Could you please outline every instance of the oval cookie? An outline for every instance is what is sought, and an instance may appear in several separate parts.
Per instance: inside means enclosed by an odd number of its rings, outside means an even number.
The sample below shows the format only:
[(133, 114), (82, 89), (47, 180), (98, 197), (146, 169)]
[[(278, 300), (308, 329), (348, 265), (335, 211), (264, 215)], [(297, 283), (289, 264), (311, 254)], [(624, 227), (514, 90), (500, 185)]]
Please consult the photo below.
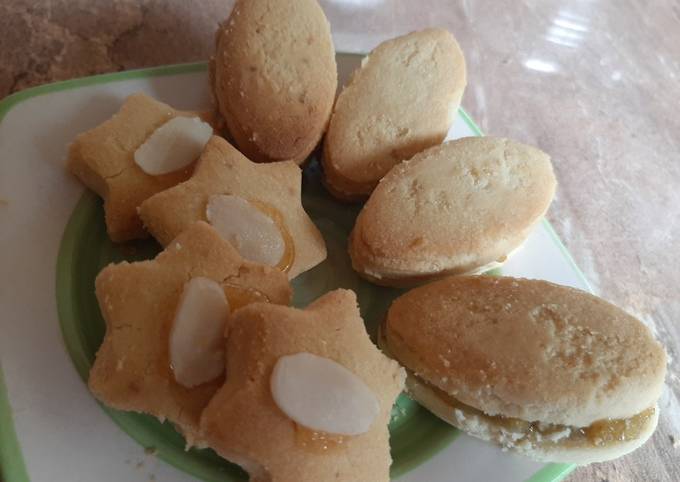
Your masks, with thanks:
[(463, 54), (452, 34), (442, 29), (430, 29), (410, 34), (382, 43), (365, 58), (360, 69), (355, 72), (351, 81), (338, 97), (325, 139), (323, 164), (327, 188), (338, 198), (348, 200), (362, 199), (369, 195), (379, 180), (396, 164), (431, 146), (442, 142), (455, 118), (466, 83), (466, 69)]
[(239, 0), (229, 18), (217, 33), (217, 47), (214, 62), (213, 87), (219, 110), (239, 148), (249, 159), (256, 161), (270, 161), (293, 160), (301, 164), (317, 145), (328, 123), (337, 87), (337, 70), (329, 23), (316, 0)]
[(453, 276), (415, 289), (396, 299), (388, 311), (381, 338), (382, 346), (409, 370), (407, 386), (411, 396), (446, 421), (472, 435), (536, 459), (584, 464), (616, 458), (641, 446), (653, 434), (658, 418), (657, 402), (662, 390), (666, 368), (666, 356), (663, 348), (642, 323), (619, 308), (588, 293), (545, 281), (486, 276)]
[(350, 238), (349, 249), (354, 269), (370, 280), (383, 285), (401, 286), (446, 275), (481, 272), (499, 264), (525, 240), (534, 225), (546, 211), (553, 197), (556, 183), (549, 156), (538, 149), (506, 139), (483, 137), (471, 137), (448, 142), (431, 148), (396, 166), (380, 183), (360, 213)]

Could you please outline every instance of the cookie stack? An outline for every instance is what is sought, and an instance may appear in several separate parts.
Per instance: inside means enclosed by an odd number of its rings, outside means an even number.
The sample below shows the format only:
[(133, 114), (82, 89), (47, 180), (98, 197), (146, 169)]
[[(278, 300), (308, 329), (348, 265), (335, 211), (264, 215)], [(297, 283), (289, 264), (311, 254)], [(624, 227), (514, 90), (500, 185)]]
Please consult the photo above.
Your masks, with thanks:
[[(587, 463), (619, 456), (640, 446), (654, 432), (665, 371), (665, 352), (639, 321), (592, 295), (540, 281), (474, 276), (501, 265), (523, 243), (551, 203), (557, 185), (549, 156), (536, 148), (503, 138), (468, 138), (443, 142), (456, 116), (466, 83), (465, 59), (452, 33), (433, 28), (384, 42), (371, 52), (336, 99), (337, 71), (330, 27), (316, 0), (240, 0), (218, 30), (209, 72), (216, 112), (182, 112), (140, 93), (130, 96), (111, 119), (78, 136), (70, 147), (68, 169), (103, 198), (107, 231), (115, 243), (152, 235), (164, 249), (154, 260), (107, 265), (96, 278), (96, 293), (107, 330), (89, 377), (89, 388), (100, 401), (114, 408), (147, 413), (174, 424), (190, 446), (207, 447), (248, 471), (252, 481), (388, 481), (390, 462), (388, 424), (393, 403), (403, 388), (439, 417), (473, 435), (538, 459)], [(303, 309), (291, 307), (291, 280), (326, 259), (325, 241), (301, 204), (302, 167), (320, 146), (323, 184), (339, 202), (365, 201), (347, 243), (354, 270), (368, 281), (385, 286), (418, 287), (398, 298), (385, 316), (378, 349), (369, 338), (353, 291), (335, 289)]]

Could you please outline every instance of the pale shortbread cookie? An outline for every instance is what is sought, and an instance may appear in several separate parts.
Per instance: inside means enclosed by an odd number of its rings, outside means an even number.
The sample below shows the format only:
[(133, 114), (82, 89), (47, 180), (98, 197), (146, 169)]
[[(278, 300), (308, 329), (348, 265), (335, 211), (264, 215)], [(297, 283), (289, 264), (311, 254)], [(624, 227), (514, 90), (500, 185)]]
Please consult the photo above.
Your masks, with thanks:
[[(323, 296), (303, 310), (255, 303), (235, 312), (227, 346), (227, 379), (203, 413), (201, 420), (201, 436), (217, 453), (248, 471), (252, 482), (294, 481), (299, 482), (389, 482), (390, 452), (388, 426), (392, 405), (403, 387), (404, 371), (397, 363), (384, 356), (370, 340), (360, 315), (354, 293), (347, 290), (336, 290)], [(274, 401), (270, 386), (272, 371), (280, 356), (306, 352), (333, 360), (351, 371), (365, 383), (379, 401), (379, 413), (367, 433), (341, 438), (314, 433), (298, 425), (281, 411)]]
[(382, 180), (360, 212), (350, 237), (349, 251), (354, 269), (369, 280), (381, 285), (406, 286), (450, 274), (471, 274), (499, 265), (517, 248), (521, 245), (548, 208), (554, 195), (556, 183), (549, 156), (536, 148), (505, 139), (485, 137), (470, 137), (447, 142), (424, 151), (397, 166)]
[(228, 194), (241, 197), (248, 201), (259, 201), (281, 215), (284, 227), (289, 234), (293, 245), (293, 258), (287, 273), (291, 279), (326, 259), (326, 247), (321, 234), (304, 210), (301, 203), (301, 169), (292, 161), (262, 164), (253, 163), (222, 138), (213, 137), (208, 143), (190, 180), (153, 196), (141, 205), (139, 212), (146, 228), (163, 246), (197, 220), (206, 220), (206, 206), (211, 195)]
[(169, 336), (176, 310), (186, 282), (195, 277), (209, 278), (221, 284), (232, 307), (237, 307), (251, 300), (268, 300), (273, 303), (289, 304), (292, 292), (285, 275), (276, 269), (244, 261), (229, 243), (221, 239), (214, 229), (204, 222), (198, 222), (184, 232), (153, 260), (140, 262), (112, 264), (103, 269), (96, 279), (96, 293), (102, 314), (107, 324), (106, 333), (89, 376), (89, 386), (94, 395), (105, 404), (117, 409), (148, 413), (162, 420), (168, 419), (183, 432), (188, 444), (194, 444), (200, 414), (223, 381), (223, 377), (189, 389), (177, 383), (171, 369), (169, 357)]
[[(411, 394), (443, 419), (473, 435), (542, 460), (587, 463), (618, 457), (642, 445), (654, 430), (658, 419), (657, 401), (662, 390), (666, 368), (666, 352), (643, 324), (617, 307), (588, 293), (544, 281), (486, 276), (454, 276), (414, 289), (396, 299), (388, 311), (381, 339), (388, 352), (410, 370), (408, 386)], [(609, 433), (605, 423), (615, 423)], [(627, 436), (621, 436), (619, 430), (628, 430)]]
[(193, 171), (194, 163), (178, 171), (156, 176), (147, 174), (134, 162), (134, 153), (157, 128), (176, 116), (195, 116), (213, 124), (214, 113), (181, 112), (142, 93), (136, 93), (127, 98), (118, 112), (112, 118), (92, 129), (78, 135), (70, 147), (67, 167), (80, 180), (104, 199), (105, 220), (108, 234), (113, 241), (120, 242), (148, 236), (137, 214), (137, 207), (146, 199), (157, 193), (188, 179)]
[(338, 97), (324, 142), (323, 163), (325, 184), (333, 195), (343, 200), (357, 200), (367, 197), (382, 177), (396, 164), (411, 157), (424, 149), (442, 142), (456, 116), (466, 83), (466, 70), (464, 56), (452, 34), (442, 29), (428, 29), (383, 42), (363, 60), (362, 65)]
[(220, 112), (239, 148), (248, 158), (258, 162), (291, 160), (301, 164), (317, 146), (328, 123), (336, 92), (337, 82), (337, 70), (329, 23), (316, 0), (238, 0), (228, 20), (222, 24), (217, 34), (216, 54), (210, 70), (214, 93)]

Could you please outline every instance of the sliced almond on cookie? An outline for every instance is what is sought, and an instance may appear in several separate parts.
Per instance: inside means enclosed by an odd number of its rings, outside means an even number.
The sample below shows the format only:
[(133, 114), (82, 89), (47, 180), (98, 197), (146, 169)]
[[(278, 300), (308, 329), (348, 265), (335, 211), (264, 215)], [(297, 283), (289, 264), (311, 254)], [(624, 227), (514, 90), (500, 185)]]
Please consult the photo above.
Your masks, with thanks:
[(200, 155), (205, 145), (213, 134), (212, 126), (195, 117), (187, 117), (179, 116), (171, 119), (154, 131), (140, 147), (135, 151), (134, 156), (135, 163), (146, 173), (152, 175), (162, 175), (185, 168), (195, 161)]
[(368, 386), (356, 375), (343, 366), (332, 360), (309, 353), (304, 352), (279, 358), (273, 370), (270, 383), (272, 395), (279, 408), (290, 418), (297, 423), (311, 430), (342, 435), (358, 435), (368, 431), (380, 410), (378, 399)]
[(259, 209), (252, 203), (241, 197), (230, 195), (214, 195), (209, 198), (206, 210), (206, 218), (220, 234), (225, 239), (230, 242), (245, 259), (270, 266), (276, 266), (284, 255), (286, 248), (284, 237), (273, 219)]
[(229, 305), (222, 288), (216, 281), (203, 277), (195, 277), (185, 284), (175, 316), (169, 339), (170, 362), (176, 380), (179, 384), (189, 388), (205, 383), (219, 376), (224, 370), (224, 329), (229, 313)]

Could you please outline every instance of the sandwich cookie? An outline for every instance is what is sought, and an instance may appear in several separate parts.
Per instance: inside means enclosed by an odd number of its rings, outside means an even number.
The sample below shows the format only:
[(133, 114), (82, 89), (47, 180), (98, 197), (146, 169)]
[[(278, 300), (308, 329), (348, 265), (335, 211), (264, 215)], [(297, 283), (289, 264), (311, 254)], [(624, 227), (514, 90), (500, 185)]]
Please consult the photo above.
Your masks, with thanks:
[(339, 199), (351, 201), (365, 199), (393, 166), (425, 149), (443, 141), (456, 117), (466, 83), (466, 70), (464, 56), (453, 35), (444, 29), (427, 29), (390, 40), (381, 44), (367, 56), (337, 99), (325, 139), (323, 155), (324, 181), (330, 192)]
[(143, 201), (155, 194), (188, 179), (193, 171), (194, 164), (212, 133), (213, 113), (203, 113), (181, 112), (142, 93), (137, 93), (128, 97), (117, 114), (102, 124), (77, 136), (69, 149), (68, 168), (78, 179), (104, 199), (105, 220), (108, 234), (113, 241), (120, 242), (148, 236), (137, 214), (137, 209)]
[(654, 432), (659, 417), (657, 402), (663, 386), (666, 367), (666, 352), (641, 322), (609, 303), (585, 292), (544, 281), (484, 276), (448, 277), (415, 289), (398, 298), (389, 309), (381, 334), (381, 346), (408, 369), (407, 389), (411, 396), (444, 420), (474, 436), (539, 460), (585, 464), (617, 458), (640, 447)]
[(549, 156), (538, 149), (507, 139), (484, 137), (470, 137), (447, 142), (431, 148), (398, 165), (382, 180), (360, 212), (350, 237), (349, 250), (353, 267), (358, 273), (374, 283), (389, 286), (407, 286), (452, 274), (475, 274), (500, 266), (524, 241), (549, 207), (555, 192), (556, 182)]
[(201, 438), (220, 455), (244, 468), (253, 482), (278, 481), (317, 482), (388, 482), (391, 462), (388, 427), (392, 405), (403, 387), (405, 372), (397, 363), (384, 356), (370, 340), (360, 315), (354, 293), (347, 290), (337, 290), (326, 294), (303, 310), (264, 304), (252, 304), (235, 312), (227, 341), (227, 375), (225, 383), (210, 402), (201, 418)]
[(276, 269), (243, 260), (229, 243), (223, 240), (213, 228), (204, 222), (198, 222), (184, 232), (152, 261), (112, 264), (103, 269), (96, 279), (96, 294), (106, 325), (106, 333), (89, 376), (89, 388), (100, 401), (116, 409), (148, 413), (162, 420), (168, 419), (184, 434), (188, 445), (195, 443), (200, 414), (224, 380), (224, 335), (231, 311), (252, 302), (290, 303), (291, 288), (285, 275)]
[(223, 238), (231, 242), (243, 257), (252, 261), (276, 267), (286, 272), (291, 279), (323, 261), (327, 254), (323, 237), (304, 210), (301, 201), (301, 169), (292, 161), (264, 164), (253, 163), (223, 139), (215, 136), (208, 142), (191, 179), (150, 198), (140, 206), (139, 213), (147, 229), (163, 246), (197, 220), (207, 221), (216, 228)]
[(214, 96), (231, 135), (239, 148), (248, 158), (258, 162), (291, 160), (301, 165), (318, 144), (329, 120), (337, 88), (337, 70), (329, 23), (316, 0), (238, 0), (230, 16), (217, 32), (216, 51), (211, 70)]

